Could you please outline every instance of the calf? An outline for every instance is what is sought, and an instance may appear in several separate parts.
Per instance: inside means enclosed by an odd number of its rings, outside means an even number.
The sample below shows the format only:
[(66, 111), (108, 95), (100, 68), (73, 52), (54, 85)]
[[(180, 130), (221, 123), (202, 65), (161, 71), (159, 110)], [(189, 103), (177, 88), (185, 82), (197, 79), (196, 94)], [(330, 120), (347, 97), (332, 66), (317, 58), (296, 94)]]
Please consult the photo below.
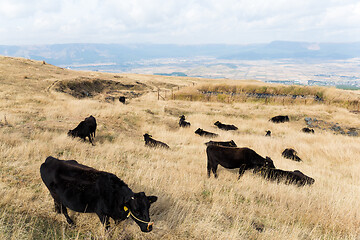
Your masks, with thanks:
[(207, 156), (207, 169), (208, 177), (210, 177), (210, 172), (212, 171), (216, 179), (217, 177), (217, 168), (219, 164), (225, 168), (233, 169), (235, 168), (239, 168), (239, 178), (242, 176), (245, 170), (258, 168), (262, 167), (266, 167), (275, 168), (273, 161), (269, 157), (263, 158), (253, 150), (249, 148), (241, 148), (225, 147), (213, 145), (209, 145), (206, 150)]
[(289, 122), (289, 118), (286, 114), (286, 116), (279, 115), (279, 116), (272, 117), (269, 121), (276, 123), (278, 123)]
[(307, 176), (298, 170), (292, 171), (285, 171), (280, 169), (270, 168), (262, 168), (260, 169), (256, 169), (255, 168), (254, 173), (258, 173), (263, 177), (268, 180), (279, 181), (277, 182), (283, 181), (287, 184), (294, 184), (300, 186), (309, 185), (311, 185), (316, 181), (312, 178)]
[(54, 200), (55, 210), (59, 213), (63, 213), (69, 225), (74, 223), (67, 213), (67, 208), (77, 212), (88, 213), (96, 213), (102, 223), (108, 229), (110, 225), (109, 218), (115, 219), (115, 222), (122, 221), (130, 217), (137, 223), (143, 232), (151, 232), (153, 223), (150, 220), (149, 211), (150, 205), (157, 200), (157, 196), (146, 196), (144, 192), (135, 193), (120, 179), (114, 174), (102, 171), (80, 164), (74, 160), (60, 160), (53, 157), (49, 156), (41, 166), (40, 171), (41, 177)]
[(218, 121), (213, 124), (218, 127), (220, 129), (228, 131), (231, 130), (237, 130), (238, 128), (236, 126), (232, 125), (224, 124)]
[(314, 129), (311, 129), (307, 127), (303, 128), (302, 127), (302, 132), (307, 133), (313, 133), (314, 135)]
[(206, 131), (202, 130), (204, 129), (198, 128), (195, 132), (195, 134), (197, 134), (201, 136), (210, 137), (217, 137), (218, 135), (218, 134)]
[(285, 149), (282, 153), (282, 156), (285, 158), (300, 162), (301, 161), (303, 161), (297, 156), (297, 152), (294, 149), (290, 148)]
[(77, 127), (72, 130), (69, 130), (68, 132), (68, 136), (76, 137), (80, 137), (81, 138), (85, 141), (87, 136), (91, 144), (93, 144), (92, 140), (94, 139), (97, 125), (96, 120), (92, 115), (90, 117), (86, 118), (85, 119), (85, 120), (80, 122)]
[(169, 149), (169, 146), (166, 144), (160, 141), (158, 141), (154, 139), (152, 139), (152, 136), (146, 133), (146, 134), (142, 135), (144, 136), (145, 146), (154, 147), (162, 147), (168, 149)]
[(190, 127), (191, 125), (189, 122), (185, 121), (185, 117), (183, 114), (181, 117), (180, 115), (179, 126), (182, 127)]
[(230, 141), (210, 141), (205, 143), (206, 146), (214, 145), (228, 147), (237, 147), (236, 143), (232, 140)]

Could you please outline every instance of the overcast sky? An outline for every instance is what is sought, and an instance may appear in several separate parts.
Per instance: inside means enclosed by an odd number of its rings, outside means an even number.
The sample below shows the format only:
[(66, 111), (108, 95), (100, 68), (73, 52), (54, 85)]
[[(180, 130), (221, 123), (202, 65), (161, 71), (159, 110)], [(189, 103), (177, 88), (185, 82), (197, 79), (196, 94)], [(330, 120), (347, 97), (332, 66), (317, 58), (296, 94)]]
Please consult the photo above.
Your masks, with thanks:
[(354, 0), (0, 0), (0, 45), (7, 45), (44, 44), (63, 43), (165, 43), (188, 44), (223, 43), (232, 44), (263, 43), (278, 40), (321, 42), (353, 42), (360, 41), (360, 0)]

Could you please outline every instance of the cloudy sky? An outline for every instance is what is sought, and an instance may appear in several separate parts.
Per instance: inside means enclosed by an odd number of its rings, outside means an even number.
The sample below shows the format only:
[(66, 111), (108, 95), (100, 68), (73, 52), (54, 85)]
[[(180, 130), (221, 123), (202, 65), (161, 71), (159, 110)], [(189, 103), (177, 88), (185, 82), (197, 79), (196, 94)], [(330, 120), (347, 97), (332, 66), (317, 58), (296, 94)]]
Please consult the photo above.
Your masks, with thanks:
[(262, 43), (276, 40), (305, 41), (316, 42), (353, 42), (360, 41), (360, 0), (354, 0), (31, 0), (0, 0), (0, 45), (9, 45), (42, 44), (65, 43), (164, 43), (187, 44), (222, 43), (233, 44)]

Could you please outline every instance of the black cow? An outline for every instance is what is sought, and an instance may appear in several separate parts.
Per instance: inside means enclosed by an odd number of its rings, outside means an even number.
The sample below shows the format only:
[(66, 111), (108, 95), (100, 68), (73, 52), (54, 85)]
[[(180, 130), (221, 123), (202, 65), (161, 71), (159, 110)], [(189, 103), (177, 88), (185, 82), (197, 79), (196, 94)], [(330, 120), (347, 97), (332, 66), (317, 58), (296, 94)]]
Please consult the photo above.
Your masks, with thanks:
[(301, 161), (303, 161), (297, 156), (297, 152), (294, 149), (290, 148), (285, 149), (282, 153), (282, 156), (285, 158), (300, 162)]
[(85, 142), (86, 137), (88, 137), (89, 141), (93, 144), (92, 140), (94, 139), (97, 126), (96, 120), (92, 115), (89, 117), (85, 118), (85, 120), (80, 122), (77, 127), (72, 130), (70, 130), (68, 131), (68, 135), (74, 137), (79, 137), (83, 139)]
[(169, 149), (169, 146), (166, 144), (160, 141), (158, 141), (154, 139), (152, 139), (152, 136), (146, 133), (146, 134), (142, 135), (144, 136), (145, 146), (154, 147), (162, 147), (168, 149)]
[(262, 168), (260, 169), (256, 169), (255, 168), (254, 173), (258, 173), (266, 179), (280, 182), (281, 181), (285, 181), (286, 184), (294, 184), (299, 186), (310, 185), (314, 183), (316, 181), (312, 178), (307, 176), (298, 170), (292, 171), (287, 171), (279, 169), (271, 168)]
[(215, 145), (219, 146), (232, 147), (237, 147), (236, 143), (232, 140), (230, 141), (210, 141), (205, 143), (206, 146)]
[(157, 200), (157, 196), (146, 196), (144, 192), (135, 193), (120, 179), (114, 174), (102, 171), (80, 164), (74, 160), (61, 160), (48, 156), (40, 168), (41, 178), (53, 197), (55, 206), (55, 211), (59, 213), (63, 213), (69, 225), (74, 223), (67, 213), (67, 208), (77, 212), (88, 213), (96, 213), (102, 223), (108, 229), (110, 225), (109, 218), (113, 219), (117, 222), (122, 221), (131, 216), (143, 232), (151, 232), (153, 223), (150, 222), (149, 211), (150, 204)]
[(302, 127), (302, 132), (307, 133), (313, 133), (314, 135), (314, 129), (311, 129), (307, 127), (303, 128)]
[(268, 130), (267, 129), (265, 137), (266, 136), (271, 137), (271, 132), (272, 131)]
[(262, 167), (266, 167), (275, 168), (273, 161), (269, 157), (263, 158), (253, 150), (249, 148), (241, 148), (225, 147), (213, 145), (209, 145), (206, 150), (208, 162), (207, 160), (207, 169), (208, 177), (210, 177), (210, 172), (212, 171), (216, 179), (218, 174), (216, 173), (218, 165), (219, 164), (225, 168), (233, 169), (235, 168), (239, 168), (239, 178), (241, 177), (245, 170), (258, 168)]
[(125, 104), (125, 100), (126, 100), (125, 96), (120, 96), (119, 99), (120, 102), (124, 104)]
[(237, 130), (238, 128), (236, 126), (232, 125), (224, 124), (218, 121), (213, 124), (218, 127), (220, 129), (228, 131), (231, 130)]
[(183, 114), (181, 117), (180, 115), (179, 126), (182, 127), (190, 127), (191, 125), (189, 122), (185, 121), (185, 117)]
[(281, 115), (273, 117), (268, 121), (271, 121), (275, 123), (278, 123), (289, 122), (289, 118), (288, 116), (284, 116)]
[(202, 130), (204, 129), (198, 128), (195, 132), (195, 134), (197, 134), (201, 136), (210, 137), (217, 137), (218, 135), (218, 134), (206, 131)]

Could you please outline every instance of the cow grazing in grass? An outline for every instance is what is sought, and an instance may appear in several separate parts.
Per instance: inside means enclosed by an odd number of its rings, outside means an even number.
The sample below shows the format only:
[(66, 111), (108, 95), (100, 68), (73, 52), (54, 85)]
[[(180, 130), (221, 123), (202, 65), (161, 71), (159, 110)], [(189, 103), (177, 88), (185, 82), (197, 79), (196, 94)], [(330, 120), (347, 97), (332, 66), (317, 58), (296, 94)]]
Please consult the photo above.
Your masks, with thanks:
[(237, 147), (236, 143), (232, 140), (230, 141), (210, 141), (205, 143), (206, 146), (214, 145), (228, 147)]
[(195, 132), (195, 134), (198, 134), (199, 136), (210, 137), (217, 137), (218, 135), (218, 134), (206, 131), (202, 130), (204, 129), (198, 128)]
[(299, 159), (301, 158), (297, 156), (297, 152), (293, 149), (291, 148), (287, 148), (282, 152), (282, 156), (285, 158), (300, 162), (301, 161), (303, 160)]
[(270, 121), (274, 123), (278, 123), (289, 122), (289, 118), (288, 116), (284, 116), (281, 115), (273, 117), (268, 121)]
[(217, 121), (213, 124), (216, 126), (220, 129), (228, 131), (231, 130), (237, 130), (238, 128), (236, 126), (232, 125), (224, 124), (218, 121)]
[(240, 148), (226, 147), (213, 145), (209, 145), (206, 150), (207, 156), (207, 169), (208, 177), (210, 177), (210, 172), (212, 171), (216, 179), (217, 177), (217, 168), (219, 164), (225, 168), (232, 169), (239, 168), (239, 178), (242, 176), (245, 170), (259, 168), (264, 167), (275, 168), (273, 161), (269, 157), (263, 158), (253, 150), (249, 148)]
[(272, 131), (268, 130), (267, 129), (265, 137), (266, 136), (271, 137), (271, 132)]
[(283, 181), (287, 184), (294, 184), (299, 186), (310, 185), (311, 185), (316, 181), (312, 178), (307, 176), (298, 170), (292, 171), (287, 171), (279, 169), (271, 168), (263, 168), (259, 169), (255, 169), (254, 172), (259, 174), (263, 177), (268, 180), (279, 181), (277, 182)]
[(311, 129), (307, 127), (303, 128), (302, 127), (302, 132), (306, 133), (310, 133), (314, 134), (314, 129)]
[(149, 211), (150, 205), (157, 200), (157, 196), (146, 196), (144, 192), (135, 193), (120, 179), (114, 174), (102, 171), (80, 164), (74, 160), (60, 160), (53, 157), (49, 156), (41, 166), (40, 169), (41, 178), (53, 197), (55, 206), (55, 211), (59, 213), (63, 213), (68, 223), (73, 225), (74, 223), (67, 213), (67, 208), (77, 212), (88, 213), (96, 213), (102, 223), (107, 230), (110, 226), (109, 217), (117, 222), (122, 221), (130, 217), (137, 223), (143, 232), (151, 232), (153, 223), (150, 220)]
[(93, 141), (94, 139), (97, 126), (96, 120), (92, 115), (89, 117), (85, 118), (85, 120), (80, 122), (77, 127), (72, 130), (70, 130), (68, 131), (68, 135), (74, 137), (79, 137), (83, 139), (85, 142), (86, 136), (93, 145)]
[(142, 135), (144, 136), (145, 146), (154, 147), (160, 147), (164, 148), (169, 149), (169, 146), (167, 144), (160, 141), (158, 141), (152, 138), (152, 136), (146, 133), (146, 134)]
[(190, 127), (191, 125), (189, 122), (185, 121), (185, 117), (183, 114), (181, 117), (180, 115), (179, 126), (182, 127)]
[(125, 96), (120, 96), (119, 99), (120, 102), (124, 104), (125, 104), (126, 99)]

